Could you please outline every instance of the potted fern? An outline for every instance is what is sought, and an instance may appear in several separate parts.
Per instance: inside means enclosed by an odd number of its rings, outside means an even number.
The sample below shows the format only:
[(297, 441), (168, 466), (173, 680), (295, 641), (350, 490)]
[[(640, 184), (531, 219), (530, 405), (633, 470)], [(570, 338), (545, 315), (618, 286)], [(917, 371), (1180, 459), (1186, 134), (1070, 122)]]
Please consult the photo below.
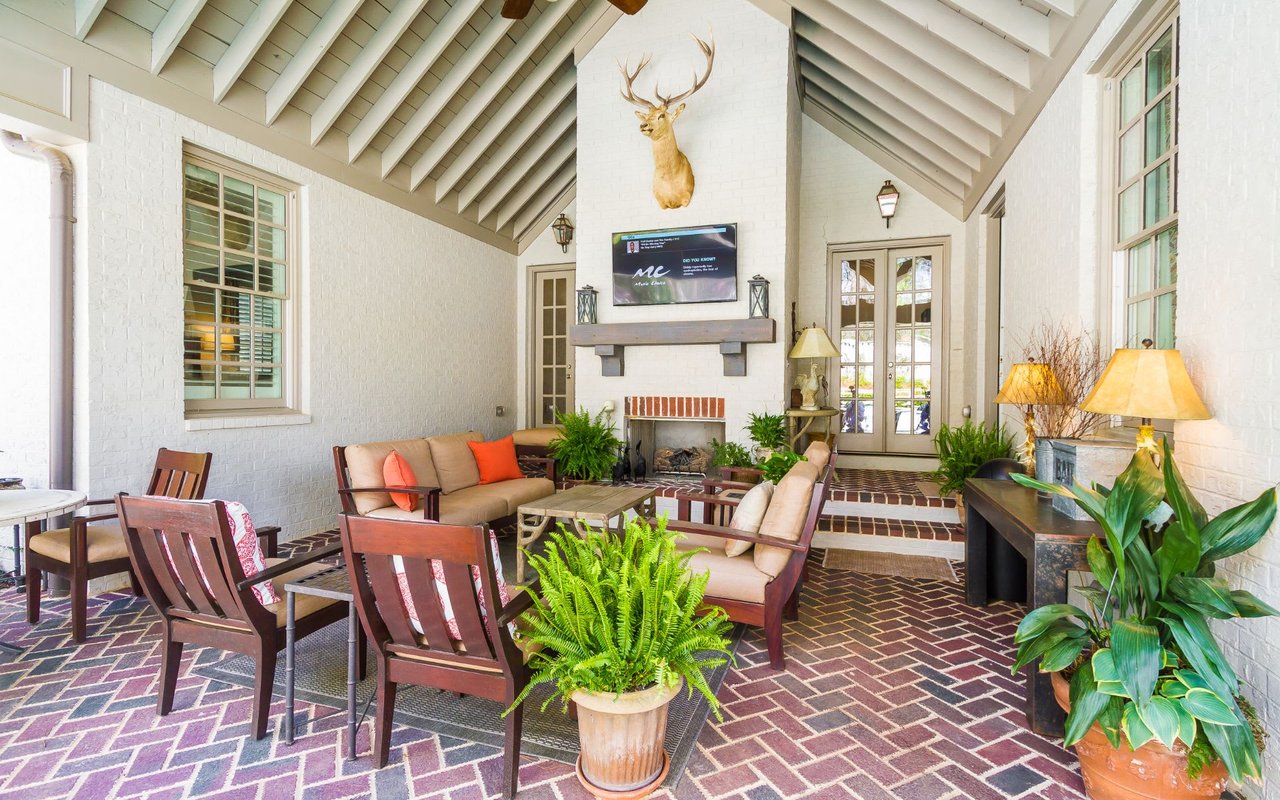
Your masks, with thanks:
[(971, 419), (958, 428), (944, 423), (935, 436), (935, 446), (940, 468), (928, 476), (939, 483), (939, 491), (943, 496), (956, 493), (957, 512), (964, 521), (963, 488), (966, 480), (974, 476), (982, 465), (993, 459), (1013, 457), (1014, 448), (1011, 436), (1006, 432), (1002, 424), (988, 426), (985, 422), (975, 425)]
[(1140, 449), (1111, 489), (1051, 485), (1017, 474), (1011, 476), (1021, 484), (1070, 497), (1100, 525), (1103, 536), (1090, 539), (1086, 553), (1096, 581), (1080, 590), (1088, 608), (1058, 603), (1030, 611), (1017, 628), (1015, 672), (1039, 658), (1039, 670), (1051, 673), (1058, 702), (1068, 711), (1064, 743), (1077, 749), (1088, 794), (1098, 800), (1220, 798), (1230, 780), (1261, 779), (1262, 732), (1253, 708), (1241, 695), (1240, 682), (1215, 640), (1207, 620), (1278, 615), (1278, 611), (1245, 590), (1234, 590), (1216, 568), (1219, 560), (1247, 551), (1269, 530), (1277, 515), (1277, 489), (1269, 488), (1256, 499), (1211, 518), (1186, 486), (1165, 442), (1161, 469), (1148, 452)]
[(530, 589), (536, 601), (522, 621), (533, 676), (513, 706), (525, 701), (534, 685), (553, 683), (555, 690), (542, 707), (557, 698), (577, 705), (581, 748), (577, 773), (586, 790), (603, 797), (643, 797), (659, 787), (670, 765), (664, 747), (668, 704), (685, 685), (701, 693), (719, 718), (719, 705), (703, 673), (727, 661), (731, 625), (723, 609), (701, 605), (708, 575), (691, 573), (687, 564), (693, 552), (675, 549), (676, 533), (667, 531), (665, 518), (652, 525), (638, 517), (627, 522), (625, 533), (590, 529), (582, 538), (560, 526), (549, 538), (544, 554), (529, 557), (541, 580)]
[(743, 429), (748, 432), (751, 439), (755, 444), (755, 454), (757, 461), (762, 462), (768, 459), (776, 450), (785, 449), (787, 442), (787, 435), (784, 416), (780, 414), (758, 413), (750, 413), (748, 425)]
[(603, 409), (593, 417), (585, 407), (577, 411), (557, 412), (557, 420), (562, 430), (559, 436), (548, 443), (549, 450), (556, 463), (556, 470), (567, 477), (584, 481), (600, 481), (610, 477), (622, 443), (614, 434), (614, 426)]

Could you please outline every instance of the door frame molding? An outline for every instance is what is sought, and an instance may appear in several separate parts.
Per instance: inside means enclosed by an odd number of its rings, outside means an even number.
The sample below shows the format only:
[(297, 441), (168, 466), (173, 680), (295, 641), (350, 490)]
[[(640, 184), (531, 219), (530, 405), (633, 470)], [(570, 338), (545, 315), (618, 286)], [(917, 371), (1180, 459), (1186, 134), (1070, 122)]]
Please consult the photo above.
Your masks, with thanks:
[[(541, 273), (565, 271), (572, 272), (576, 280), (576, 261), (555, 263), (531, 264), (526, 267), (526, 290), (527, 300), (525, 330), (523, 334), (526, 341), (525, 367), (526, 383), (525, 389), (526, 399), (526, 410), (524, 423), (526, 427), (538, 427), (536, 412), (537, 401), (536, 370), (538, 341), (534, 334), (538, 321), (537, 315), (538, 307), (537, 281)], [(568, 358), (573, 364), (576, 377), (576, 348), (569, 347)], [(576, 295), (573, 301), (566, 299), (569, 310), (576, 309)], [(575, 291), (575, 281), (570, 281), (571, 291)], [(568, 325), (573, 325), (575, 315), (571, 315)]]
[[(943, 410), (942, 416), (935, 410), (931, 411), (931, 427), (934, 431), (938, 425), (951, 423), (950, 388), (952, 370), (950, 316), (951, 283), (953, 279), (950, 235), (939, 235), (863, 241), (841, 242), (829, 242), (826, 248), (824, 292), (825, 296), (825, 324), (828, 332), (835, 330), (836, 286), (832, 268), (835, 252), (851, 250), (886, 250), (917, 248), (941, 248), (944, 279), (941, 286), (940, 322), (934, 327), (940, 334), (942, 368), (935, 394), (940, 396), (935, 408)], [(828, 385), (834, 388), (837, 405), (839, 401), (839, 361), (830, 358), (827, 370)], [(915, 458), (921, 454), (896, 454)], [(883, 454), (892, 454), (885, 450)]]

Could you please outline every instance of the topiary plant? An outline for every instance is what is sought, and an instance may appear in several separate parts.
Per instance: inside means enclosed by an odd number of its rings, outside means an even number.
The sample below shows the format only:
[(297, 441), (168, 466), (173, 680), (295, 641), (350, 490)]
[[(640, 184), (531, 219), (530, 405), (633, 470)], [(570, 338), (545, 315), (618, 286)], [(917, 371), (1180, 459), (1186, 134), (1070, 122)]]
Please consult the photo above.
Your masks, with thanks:
[(558, 471), (569, 477), (587, 481), (603, 480), (610, 477), (613, 466), (618, 461), (618, 450), (622, 442), (614, 436), (614, 426), (603, 410), (593, 417), (584, 407), (575, 412), (557, 412), (557, 420), (562, 428), (562, 434), (549, 442), (548, 446)]

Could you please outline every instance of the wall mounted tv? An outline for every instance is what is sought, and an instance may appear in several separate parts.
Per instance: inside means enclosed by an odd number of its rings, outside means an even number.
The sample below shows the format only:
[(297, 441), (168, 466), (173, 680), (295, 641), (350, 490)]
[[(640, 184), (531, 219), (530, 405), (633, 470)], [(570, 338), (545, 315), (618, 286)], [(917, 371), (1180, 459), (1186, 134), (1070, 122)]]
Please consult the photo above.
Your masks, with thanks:
[(613, 234), (613, 302), (615, 306), (687, 303), (727, 302), (737, 300), (737, 224), (716, 224), (695, 227), (618, 233)]

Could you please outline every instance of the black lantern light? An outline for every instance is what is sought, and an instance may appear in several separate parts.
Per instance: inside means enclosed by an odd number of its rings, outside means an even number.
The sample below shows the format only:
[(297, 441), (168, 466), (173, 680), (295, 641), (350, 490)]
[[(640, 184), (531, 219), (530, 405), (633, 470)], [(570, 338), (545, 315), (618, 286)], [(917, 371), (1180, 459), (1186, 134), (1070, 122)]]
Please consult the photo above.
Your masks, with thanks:
[(577, 290), (577, 324), (582, 325), (597, 324), (597, 291), (590, 284)]
[(566, 215), (562, 212), (556, 219), (551, 226), (553, 230), (556, 242), (562, 247), (562, 251), (567, 253), (568, 246), (572, 242), (574, 227)]
[(877, 194), (876, 199), (879, 206), (881, 215), (885, 219), (886, 225), (888, 229), (891, 218), (895, 215), (897, 206), (899, 199), (899, 193), (890, 180), (886, 180), (884, 184)]
[(769, 281), (758, 274), (749, 279), (749, 318), (769, 318)]

